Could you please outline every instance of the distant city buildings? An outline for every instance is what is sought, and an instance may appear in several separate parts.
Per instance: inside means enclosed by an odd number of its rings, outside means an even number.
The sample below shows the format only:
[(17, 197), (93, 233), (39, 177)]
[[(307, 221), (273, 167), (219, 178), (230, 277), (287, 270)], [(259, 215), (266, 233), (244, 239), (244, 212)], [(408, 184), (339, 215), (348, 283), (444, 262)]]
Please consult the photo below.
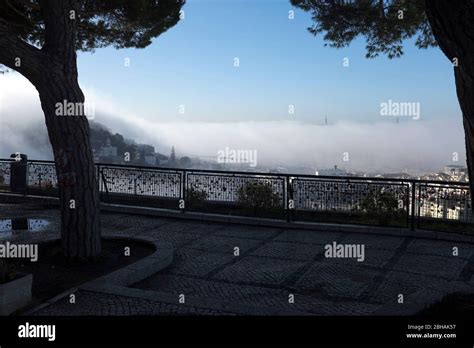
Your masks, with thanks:
[(124, 149), (123, 145), (119, 150), (119, 147), (112, 144), (111, 138), (106, 138), (105, 142), (96, 140), (93, 146), (94, 162), (117, 164), (128, 164), (150, 166), (161, 166), (168, 165), (169, 161), (168, 157), (159, 153), (156, 153), (153, 146), (145, 145), (128, 145)]
[(453, 181), (468, 181), (467, 177), (468, 173), (467, 168), (462, 166), (456, 165), (449, 165), (445, 167), (445, 169), (444, 173), (449, 175)]
[(159, 153), (154, 152), (152, 153), (147, 153), (145, 156), (145, 161), (146, 165), (153, 166), (167, 166), (169, 163), (169, 159), (168, 157), (164, 155)]
[(447, 165), (442, 172), (424, 175), (420, 177), (421, 180), (442, 181), (468, 182), (469, 181), (467, 169), (466, 167), (457, 165)]
[(116, 146), (112, 146), (110, 138), (107, 138), (106, 141), (105, 146), (101, 146), (98, 150), (94, 149), (93, 150), (94, 154), (94, 158), (96, 162), (111, 162), (115, 163), (117, 160), (117, 148)]
[(407, 173), (402, 172), (400, 173), (394, 173), (382, 174), (377, 177), (392, 179), (405, 179), (403, 180), (414, 179), (412, 178), (414, 177)]
[(157, 157), (155, 153), (146, 153), (144, 157), (145, 164), (151, 166), (156, 166), (157, 164)]
[(350, 174), (344, 170), (339, 169), (336, 164), (334, 167), (335, 168), (328, 169), (324, 169), (316, 171), (315, 170), (315, 175), (319, 176), (350, 176)]
[(466, 174), (467, 172), (467, 168), (462, 166), (456, 165), (449, 165), (445, 167), (444, 172), (449, 175), (459, 175)]

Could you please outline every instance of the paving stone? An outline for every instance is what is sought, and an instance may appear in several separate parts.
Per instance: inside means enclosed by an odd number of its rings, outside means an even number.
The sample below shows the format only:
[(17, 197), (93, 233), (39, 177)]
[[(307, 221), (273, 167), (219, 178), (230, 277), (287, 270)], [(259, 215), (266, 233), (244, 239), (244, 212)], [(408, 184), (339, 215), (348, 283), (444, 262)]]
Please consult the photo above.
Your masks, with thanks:
[(357, 265), (354, 260), (351, 264), (346, 261), (342, 262), (338, 260), (327, 259), (316, 264), (303, 276), (299, 280), (295, 286), (298, 288), (309, 290), (313, 289), (320, 290), (330, 296), (344, 297), (348, 298), (357, 299), (371, 284), (375, 279), (379, 272), (375, 270)]
[(226, 236), (240, 238), (247, 238), (252, 239), (265, 240), (277, 234), (282, 232), (284, 230), (275, 228), (254, 226), (236, 225), (226, 224), (228, 225), (222, 225), (216, 230), (215, 235)]
[(211, 234), (215, 231), (220, 228), (221, 225), (210, 222), (188, 221), (180, 221), (179, 219), (175, 219), (168, 223), (160, 226), (153, 230), (158, 231), (163, 231), (187, 233), (203, 235)]
[(120, 229), (112, 228), (108, 226), (104, 226), (102, 227), (101, 228), (101, 232), (103, 236), (113, 235), (117, 236), (130, 237), (134, 237), (139, 234), (146, 232), (146, 228), (144, 227), (129, 227), (124, 229)]
[(333, 232), (312, 231), (308, 230), (287, 230), (280, 235), (275, 239), (276, 241), (297, 242), (301, 243), (322, 244), (324, 245), (332, 242), (338, 240), (342, 235), (341, 233)]
[[(169, 293), (177, 296), (182, 293), (191, 296), (196, 296), (201, 298), (228, 302), (236, 306), (243, 305), (254, 309), (251, 314), (256, 315), (261, 315), (265, 312), (264, 308), (278, 308), (282, 314), (289, 314), (295, 311), (311, 314), (324, 315), (335, 315), (352, 314), (363, 315), (375, 310), (379, 306), (360, 302), (339, 301), (335, 302), (327, 298), (319, 298), (302, 294), (285, 289), (277, 289), (260, 286), (252, 285), (229, 283), (221, 281), (191, 278), (182, 276), (162, 275), (156, 275), (133, 286), (137, 288)], [(294, 303), (289, 303), (289, 295), (294, 294)]]
[(183, 248), (175, 252), (173, 263), (165, 270), (169, 273), (178, 274), (183, 274), (197, 276), (204, 276), (218, 267), (226, 264), (235, 257), (231, 254), (219, 254), (207, 253), (193, 249)]
[(103, 216), (101, 214), (101, 222), (109, 228), (114, 228), (118, 230), (123, 230), (132, 227), (136, 228), (141, 227), (147, 229), (160, 226), (171, 222), (167, 220), (160, 218), (142, 216), (124, 215), (117, 215), (107, 214)]
[(259, 256), (279, 258), (286, 259), (303, 260), (310, 261), (316, 256), (325, 252), (323, 246), (317, 245), (305, 244), (301, 244), (282, 242), (274, 242), (269, 242), (251, 253), (252, 255)]
[(261, 242), (258, 240), (252, 240), (248, 239), (218, 236), (213, 235), (211, 236), (199, 239), (186, 247), (191, 248), (213, 253), (234, 254), (234, 248), (238, 246), (240, 254), (246, 253), (249, 249), (253, 248)]
[(453, 280), (457, 278), (468, 261), (454, 256), (449, 257), (445, 257), (429, 255), (424, 255), (412, 253), (405, 253), (393, 267), (396, 270), (426, 275), (442, 277), (446, 279)]
[(249, 282), (272, 284), (279, 284), (305, 264), (305, 262), (285, 260), (277, 260), (272, 258), (268, 258), (251, 256), (248, 256), (243, 258), (239, 261), (216, 274), (214, 278), (234, 281)]
[(35, 316), (99, 316), (127, 316), (150, 315), (236, 315), (233, 313), (223, 311), (179, 305), (174, 305), (157, 301), (152, 301), (144, 299), (85, 291), (80, 291), (76, 293), (76, 303), (72, 305), (67, 298), (62, 299), (34, 313)]
[(474, 252), (474, 246), (469, 244), (452, 241), (437, 241), (431, 240), (415, 239), (407, 246), (407, 251), (413, 253), (428, 254), (446, 257), (453, 257), (453, 247), (458, 247), (458, 258), (470, 259)]
[(393, 250), (397, 249), (401, 244), (405, 238), (386, 236), (382, 235), (360, 234), (348, 234), (341, 243), (348, 244), (364, 244), (366, 249), (372, 249)]
[(366, 247), (365, 250), (365, 261), (361, 262), (362, 266), (370, 266), (374, 267), (385, 268), (388, 264), (390, 260), (396, 252), (395, 250), (387, 250), (370, 248)]
[(447, 281), (434, 277), (420, 275), (416, 275), (398, 271), (389, 271), (386, 275), (376, 291), (372, 295), (370, 299), (371, 300), (384, 303), (397, 301), (397, 296), (402, 293), (405, 297), (422, 289), (429, 285), (430, 286), (438, 283), (446, 285)]
[(196, 234), (170, 231), (168, 230), (144, 230), (138, 235), (136, 235), (137, 239), (141, 235), (148, 237), (154, 238), (158, 241), (163, 241), (172, 243), (174, 248), (176, 249), (186, 244), (188, 244), (200, 238), (202, 235)]
[(207, 299), (211, 299), (231, 302), (238, 306), (239, 304), (269, 306), (280, 305), (284, 305), (288, 303), (288, 290), (261, 287), (254, 285), (249, 285), (232, 283), (214, 280), (192, 278), (183, 276), (163, 275), (156, 275), (134, 285), (133, 287), (169, 293), (175, 295), (182, 293), (192, 296), (196, 296)]

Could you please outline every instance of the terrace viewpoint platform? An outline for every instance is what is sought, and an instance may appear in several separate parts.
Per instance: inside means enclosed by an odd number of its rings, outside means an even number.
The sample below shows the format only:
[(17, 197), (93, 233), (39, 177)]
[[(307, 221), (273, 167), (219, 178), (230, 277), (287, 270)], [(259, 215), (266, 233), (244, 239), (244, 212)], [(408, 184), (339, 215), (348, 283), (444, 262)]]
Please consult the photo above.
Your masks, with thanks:
[[(76, 304), (70, 304), (66, 296), (33, 311), (33, 315), (167, 315), (171, 314), (236, 315), (302, 314), (325, 315), (413, 314), (446, 294), (459, 291), (474, 292), (474, 244), (372, 234), (330, 232), (193, 221), (170, 218), (152, 217), (118, 213), (102, 213), (103, 236), (118, 235), (125, 237), (152, 239), (173, 244), (174, 259), (170, 266), (128, 287), (112, 287), (99, 290), (81, 289), (76, 291)], [(0, 218), (23, 217), (45, 218), (52, 222), (44, 232), (18, 234), (11, 238), (16, 241), (26, 240), (32, 242), (59, 237), (59, 214), (56, 209), (46, 209), (39, 205), (0, 205)], [(365, 245), (365, 261), (360, 263), (355, 259), (329, 259), (324, 257), (324, 246), (332, 242)], [(397, 303), (399, 293), (404, 295), (404, 304)], [(453, 256), (453, 247), (458, 247), (459, 256)], [(179, 301), (181, 294), (185, 294), (185, 304)], [(235, 247), (239, 248), (239, 256), (235, 256)], [(288, 300), (294, 294), (294, 303)]]

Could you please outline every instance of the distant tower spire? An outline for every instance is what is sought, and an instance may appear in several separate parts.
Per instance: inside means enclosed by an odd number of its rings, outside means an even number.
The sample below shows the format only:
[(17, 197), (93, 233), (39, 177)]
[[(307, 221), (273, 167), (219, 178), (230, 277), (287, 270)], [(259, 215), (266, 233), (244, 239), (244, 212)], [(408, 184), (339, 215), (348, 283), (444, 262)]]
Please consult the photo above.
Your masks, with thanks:
[(176, 157), (174, 145), (173, 147), (172, 145), (171, 152), (169, 159), (169, 162), (174, 164), (175, 162), (176, 164)]

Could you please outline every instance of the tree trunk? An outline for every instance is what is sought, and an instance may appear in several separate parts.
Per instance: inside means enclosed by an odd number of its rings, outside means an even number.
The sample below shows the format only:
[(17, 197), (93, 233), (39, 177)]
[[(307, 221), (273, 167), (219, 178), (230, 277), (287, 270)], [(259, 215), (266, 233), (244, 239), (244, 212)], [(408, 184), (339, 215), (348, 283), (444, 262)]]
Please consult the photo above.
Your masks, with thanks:
[(463, 116), (463, 121), (465, 136), (467, 163), (471, 195), (471, 209), (474, 209), (474, 97), (474, 0), (456, 0), (455, 2), (448, 0), (425, 0), (427, 15), (434, 35), (440, 47), (445, 54), (454, 66), (455, 78), (457, 93)]
[[(472, 82), (474, 77), (463, 73), (460, 69), (456, 69), (455, 74), (456, 87), (459, 101), (463, 115), (463, 122), (465, 134), (466, 153), (471, 195), (471, 208), (474, 208), (474, 162), (473, 164), (474, 156), (474, 86)], [(474, 45), (472, 49), (474, 53)]]
[(51, 69), (44, 77), (44, 82), (36, 86), (39, 92), (41, 103), (45, 116), (50, 141), (52, 145), (55, 161), (59, 189), (61, 216), (61, 232), (64, 255), (69, 259), (88, 260), (97, 258), (101, 254), (100, 213), (98, 187), (90, 141), (90, 131), (87, 118), (83, 115), (77, 114), (71, 115), (63, 114), (69, 110), (58, 109), (57, 104), (79, 106), (84, 105), (84, 97), (76, 79), (67, 78)]
[[(100, 218), (99, 194), (90, 140), (90, 131), (88, 121), (83, 109), (85, 100), (78, 83), (76, 44), (77, 26), (79, 11), (77, 0), (40, 0), (45, 20), (45, 43), (41, 50), (43, 55), (40, 79), (32, 81), (38, 90), (54, 155), (60, 196), (62, 248), (67, 259), (86, 260), (96, 259), (101, 253)], [(58, 105), (67, 106), (61, 110)]]

